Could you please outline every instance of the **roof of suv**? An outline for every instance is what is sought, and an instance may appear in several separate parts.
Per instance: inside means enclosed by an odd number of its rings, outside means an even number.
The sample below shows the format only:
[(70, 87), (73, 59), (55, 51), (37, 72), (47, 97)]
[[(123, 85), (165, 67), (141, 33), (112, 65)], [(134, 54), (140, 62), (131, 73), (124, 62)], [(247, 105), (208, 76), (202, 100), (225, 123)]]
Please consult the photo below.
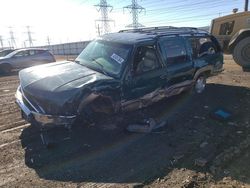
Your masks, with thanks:
[(117, 33), (113, 33), (107, 34), (102, 36), (101, 39), (109, 41), (113, 41), (122, 43), (131, 44), (132, 44), (143, 41), (149, 41), (161, 36), (189, 36), (208, 36), (209, 34), (208, 32), (200, 29), (189, 27), (180, 27), (164, 26), (162, 27), (153, 27), (134, 29), (126, 30), (122, 30)]

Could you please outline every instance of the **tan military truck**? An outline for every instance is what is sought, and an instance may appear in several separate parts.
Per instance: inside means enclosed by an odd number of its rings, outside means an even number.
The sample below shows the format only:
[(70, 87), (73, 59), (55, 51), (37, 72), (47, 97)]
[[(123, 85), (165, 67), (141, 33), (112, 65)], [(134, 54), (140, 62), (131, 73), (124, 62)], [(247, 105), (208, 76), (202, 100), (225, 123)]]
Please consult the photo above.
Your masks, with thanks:
[(211, 24), (211, 34), (215, 36), (217, 38), (226, 54), (232, 54), (234, 59), (236, 63), (242, 66), (243, 70), (248, 71), (250, 70), (250, 11), (246, 11), (246, 12), (235, 13), (230, 15), (225, 16), (214, 19)]

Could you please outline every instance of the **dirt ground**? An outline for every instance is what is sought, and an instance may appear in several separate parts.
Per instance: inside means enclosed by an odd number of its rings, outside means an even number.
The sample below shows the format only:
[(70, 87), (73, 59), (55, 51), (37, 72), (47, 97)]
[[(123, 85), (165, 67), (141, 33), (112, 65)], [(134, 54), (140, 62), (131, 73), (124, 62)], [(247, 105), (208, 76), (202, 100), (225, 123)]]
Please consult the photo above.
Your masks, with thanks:
[[(53, 148), (47, 149), (42, 145), (39, 135), (39, 131), (20, 118), (20, 112), (14, 101), (14, 94), (19, 83), (17, 73), (7, 76), (0, 76), (0, 187), (109, 187), (168, 187), (173, 188), (181, 187), (185, 188), (200, 187), (250, 187), (250, 73), (242, 72), (241, 68), (232, 61), (230, 56), (225, 56), (225, 71), (218, 76), (209, 79), (205, 92), (199, 95), (186, 93), (162, 101), (143, 110), (111, 118), (92, 126), (77, 125), (71, 132), (61, 128), (49, 131), (50, 137), (57, 141)], [(164, 127), (147, 134), (129, 133), (124, 130), (130, 119), (157, 118), (166, 118), (167, 122)], [(231, 113), (232, 117), (225, 121), (219, 121), (210, 115), (217, 109), (222, 109)]]

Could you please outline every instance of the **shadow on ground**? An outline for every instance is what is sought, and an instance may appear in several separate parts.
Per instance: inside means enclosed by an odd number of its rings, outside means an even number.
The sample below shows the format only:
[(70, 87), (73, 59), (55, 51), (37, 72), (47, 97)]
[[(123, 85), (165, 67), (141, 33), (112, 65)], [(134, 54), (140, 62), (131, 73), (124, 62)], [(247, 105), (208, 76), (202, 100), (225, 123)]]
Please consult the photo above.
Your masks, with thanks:
[(9, 73), (6, 73), (0, 72), (0, 77), (13, 76), (18, 75), (19, 71), (17, 70), (15, 70)]
[[(54, 180), (66, 182), (83, 182), (122, 183), (149, 183), (160, 177), (165, 177), (173, 168), (185, 168), (202, 172), (210, 172), (209, 168), (215, 157), (225, 149), (242, 141), (249, 132), (245, 130), (243, 135), (236, 134), (238, 127), (232, 125), (227, 122), (220, 122), (209, 117), (210, 112), (219, 107), (230, 110), (233, 114), (233, 122), (240, 124), (245, 121), (249, 121), (249, 99), (250, 91), (248, 88), (238, 87), (216, 84), (208, 84), (206, 90), (203, 94), (197, 95), (184, 94), (161, 101), (140, 112), (134, 112), (127, 116), (120, 122), (118, 126), (113, 122), (105, 126), (101, 125), (101, 129), (94, 126), (78, 126), (72, 132), (68, 132), (62, 129), (58, 129), (50, 132), (50, 136), (61, 141), (55, 148), (47, 150), (43, 147), (40, 140), (38, 132), (34, 128), (30, 127), (23, 130), (21, 137), (22, 145), (25, 150), (25, 157), (26, 165), (35, 170), (41, 179)], [(127, 122), (133, 117), (144, 117), (168, 117), (168, 122), (164, 128), (149, 134), (134, 134), (124, 131)], [(205, 167), (194, 166), (194, 161), (199, 158), (203, 158), (208, 161)], [(204, 148), (199, 146), (204, 142), (208, 142)], [(234, 178), (239, 178), (236, 174)], [(220, 178), (225, 176), (222, 174)], [(249, 183), (249, 179), (245, 182)]]

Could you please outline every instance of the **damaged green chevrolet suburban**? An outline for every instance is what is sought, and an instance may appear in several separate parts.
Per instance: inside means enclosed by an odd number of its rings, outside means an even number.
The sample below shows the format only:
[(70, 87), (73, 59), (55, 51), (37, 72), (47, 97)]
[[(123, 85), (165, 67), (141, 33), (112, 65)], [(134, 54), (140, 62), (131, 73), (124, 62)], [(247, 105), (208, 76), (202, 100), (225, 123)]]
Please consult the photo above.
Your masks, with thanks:
[(123, 111), (127, 111), (145, 107), (164, 98), (179, 94), (183, 91), (194, 88), (197, 93), (201, 93), (205, 88), (207, 77), (220, 73), (223, 69), (223, 54), (218, 42), (215, 38), (206, 32), (195, 28), (159, 27), (128, 30), (124, 30), (117, 33), (107, 34), (89, 43), (79, 56), (72, 62), (67, 61), (37, 66), (25, 69), (19, 72), (20, 84), (16, 93), (16, 102), (21, 109), (23, 118), (32, 123), (40, 125), (40, 127), (57, 125), (70, 126), (78, 119), (88, 119), (93, 114), (100, 112), (109, 114)]

